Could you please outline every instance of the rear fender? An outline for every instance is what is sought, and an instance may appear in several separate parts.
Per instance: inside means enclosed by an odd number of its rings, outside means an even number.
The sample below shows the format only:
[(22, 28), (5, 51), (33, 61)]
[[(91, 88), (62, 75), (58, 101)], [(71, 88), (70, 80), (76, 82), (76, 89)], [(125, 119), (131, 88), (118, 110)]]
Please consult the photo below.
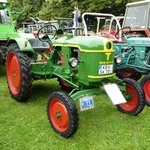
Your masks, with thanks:
[(17, 38), (13, 39), (9, 39), (6, 45), (7, 48), (10, 44), (15, 43), (19, 46), (20, 50), (20, 51), (25, 52), (29, 52), (34, 54), (34, 50), (31, 45), (27, 39), (20, 38)]

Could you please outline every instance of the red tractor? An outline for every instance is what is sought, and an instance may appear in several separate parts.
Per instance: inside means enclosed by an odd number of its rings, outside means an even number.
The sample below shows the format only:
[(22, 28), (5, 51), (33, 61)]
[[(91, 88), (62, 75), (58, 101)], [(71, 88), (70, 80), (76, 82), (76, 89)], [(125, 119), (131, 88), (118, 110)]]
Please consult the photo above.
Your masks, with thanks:
[(145, 1), (141, 1), (130, 3), (129, 2), (126, 6), (126, 10), (123, 24), (123, 27), (127, 27), (127, 26), (131, 27), (131, 31), (129, 32), (127, 36), (130, 37), (150, 37), (150, 12), (149, 14), (150, 9), (149, 4), (150, 6), (150, 0), (143, 0)]

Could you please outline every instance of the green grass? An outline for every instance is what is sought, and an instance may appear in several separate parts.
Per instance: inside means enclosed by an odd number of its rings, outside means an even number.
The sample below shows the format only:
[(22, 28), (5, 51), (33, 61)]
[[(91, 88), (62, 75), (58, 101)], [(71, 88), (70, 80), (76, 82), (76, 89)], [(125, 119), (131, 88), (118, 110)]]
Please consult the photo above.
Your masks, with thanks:
[(15, 101), (10, 97), (6, 82), (5, 71), (4, 67), (0, 67), (0, 150), (58, 150), (123, 150), (146, 150), (150, 149), (150, 107), (145, 107), (144, 111), (137, 117), (130, 116), (119, 112), (117, 110), (112, 104), (106, 94), (103, 94), (95, 97), (95, 109), (90, 110), (82, 112), (81, 113), (79, 109), (79, 115), (80, 119), (79, 124), (79, 128), (76, 134), (72, 137), (68, 139), (65, 139), (61, 137), (52, 130), (50, 126), (47, 118), (46, 109), (47, 97), (54, 91), (60, 89), (57, 80), (38, 81), (34, 82), (33, 90), (31, 98), (25, 103), (19, 103)]

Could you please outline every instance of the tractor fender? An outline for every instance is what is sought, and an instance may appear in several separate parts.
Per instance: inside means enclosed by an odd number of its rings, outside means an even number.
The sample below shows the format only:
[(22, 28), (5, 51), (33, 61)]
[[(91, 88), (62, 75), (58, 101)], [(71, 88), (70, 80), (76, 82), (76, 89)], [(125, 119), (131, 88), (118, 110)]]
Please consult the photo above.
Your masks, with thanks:
[(27, 40), (29, 39), (23, 38), (16, 38), (12, 39), (9, 39), (6, 45), (7, 48), (10, 44), (15, 43), (17, 44), (20, 49), (20, 51), (25, 52), (30, 52), (34, 54), (34, 50), (31, 45), (29, 41)]

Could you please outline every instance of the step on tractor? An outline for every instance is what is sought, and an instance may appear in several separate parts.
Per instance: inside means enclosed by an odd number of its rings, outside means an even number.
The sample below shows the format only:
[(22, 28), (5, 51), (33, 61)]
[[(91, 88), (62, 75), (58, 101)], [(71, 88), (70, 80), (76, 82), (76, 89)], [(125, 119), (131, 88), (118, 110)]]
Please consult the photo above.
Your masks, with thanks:
[[(55, 91), (49, 96), (47, 106), (47, 113), (50, 124), (54, 131), (55, 131), (65, 138), (71, 137), (78, 129), (79, 119), (77, 108), (75, 102), (79, 101), (80, 110), (84, 111), (88, 109), (94, 108), (94, 95), (97, 95), (104, 91), (105, 91), (113, 103), (120, 112), (126, 113), (134, 116), (139, 114), (144, 109), (145, 103), (145, 97), (140, 85), (134, 79), (118, 79), (113, 71), (114, 63), (114, 44), (108, 39), (103, 37), (85, 36), (73, 36), (72, 32), (64, 32), (60, 29), (57, 30), (55, 26), (51, 25), (47, 25), (38, 30), (38, 37), (41, 42), (37, 43), (45, 46), (45, 48), (34, 49), (34, 52), (29, 53), (24, 51), (21, 51), (17, 44), (11, 46), (7, 55), (6, 65), (7, 67), (7, 81), (10, 93), (13, 99), (19, 102), (25, 102), (30, 96), (32, 88), (32, 81), (38, 79), (50, 79), (57, 78), (66, 83), (71, 89), (68, 93), (61, 91)], [(70, 27), (68, 30), (73, 30)], [(29, 42), (25, 44), (28, 46)], [(35, 39), (31, 41), (34, 42)]]
[[(132, 32), (132, 28), (128, 27), (125, 27), (121, 28), (117, 18), (114, 16), (110, 14), (94, 13), (84, 13), (82, 16), (83, 23), (85, 32), (85, 35), (89, 36), (91, 32), (95, 31), (93, 35), (104, 36), (109, 38), (114, 43), (115, 55), (115, 59), (114, 72), (116, 72), (116, 74), (120, 79), (129, 78), (133, 78), (131, 79), (137, 80), (141, 79), (140, 82), (145, 93), (146, 99), (146, 103), (149, 107), (150, 105), (150, 77), (149, 73), (150, 69), (150, 39), (146, 37), (132, 37), (128, 35)], [(90, 22), (90, 18), (93, 20), (91, 25)], [(105, 26), (105, 31), (103, 27), (103, 26)], [(126, 21), (126, 16), (125, 19)]]

